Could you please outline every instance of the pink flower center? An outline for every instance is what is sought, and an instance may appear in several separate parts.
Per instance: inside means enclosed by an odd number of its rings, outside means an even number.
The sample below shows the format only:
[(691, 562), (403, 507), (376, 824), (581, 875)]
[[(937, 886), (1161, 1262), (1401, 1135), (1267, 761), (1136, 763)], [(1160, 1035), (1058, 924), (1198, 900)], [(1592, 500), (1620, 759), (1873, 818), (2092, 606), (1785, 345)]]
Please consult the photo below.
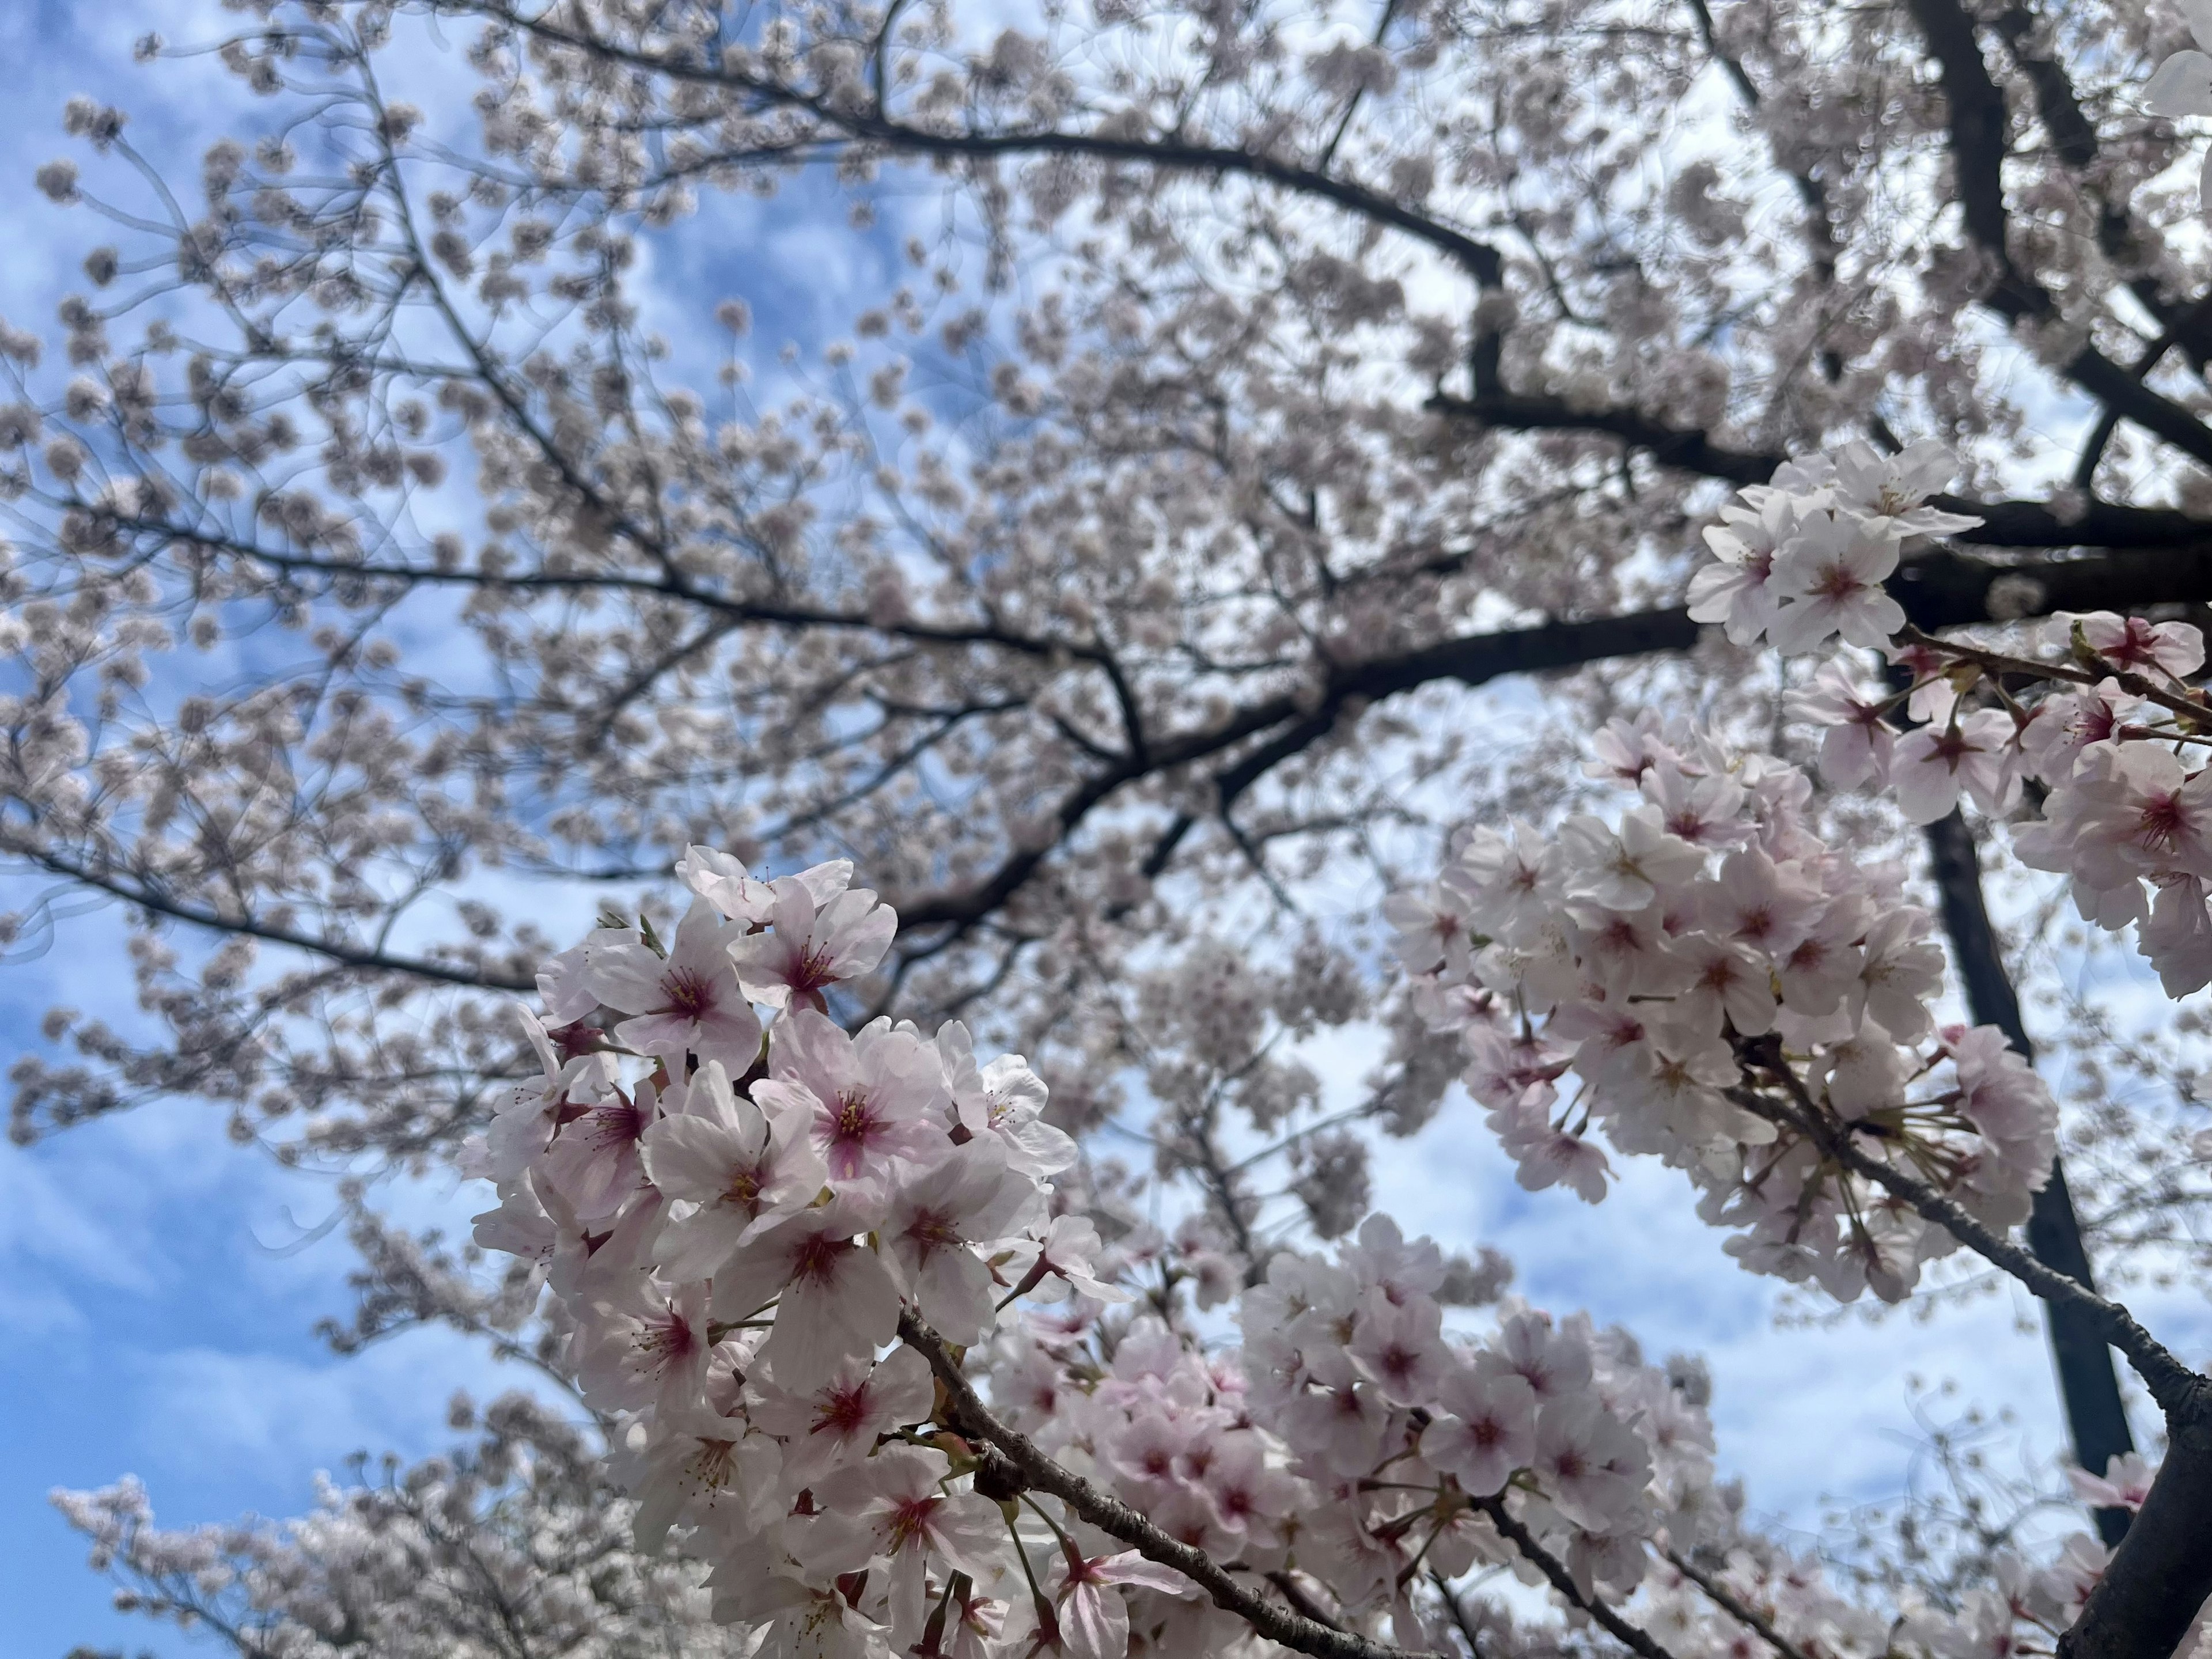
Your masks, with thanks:
[(927, 1543), (932, 1516), (942, 1500), (933, 1496), (898, 1500), (891, 1511), (890, 1553), (895, 1553), (914, 1543)]
[(842, 1438), (860, 1430), (868, 1417), (867, 1384), (864, 1382), (857, 1384), (830, 1389), (816, 1396), (816, 1415), (809, 1433), (828, 1432)]
[(724, 1200), (751, 1212), (757, 1212), (763, 1185), (761, 1169), (757, 1165), (740, 1165), (733, 1170), (723, 1194)]
[(826, 1157), (832, 1173), (841, 1179), (850, 1179), (859, 1174), (867, 1149), (884, 1128), (884, 1121), (874, 1112), (869, 1095), (864, 1091), (842, 1096), (831, 1121)]
[(643, 1324), (636, 1335), (635, 1345), (641, 1356), (659, 1368), (665, 1368), (693, 1352), (697, 1342), (692, 1327), (669, 1304), (662, 1315)]
[(694, 1492), (717, 1492), (730, 1484), (734, 1469), (737, 1441), (719, 1439), (702, 1441), (684, 1468), (685, 1482)]
[(2187, 811), (2174, 793), (2166, 792), (2151, 796), (2139, 811), (2136, 840), (2147, 851), (2170, 852), (2187, 836), (2191, 829)]
[(817, 947), (800, 951), (787, 973), (787, 982), (793, 992), (803, 994), (817, 992), (836, 981), (832, 966), (832, 953), (825, 948)]
[(903, 1236), (915, 1246), (918, 1253), (925, 1261), (940, 1249), (957, 1248), (964, 1242), (951, 1217), (945, 1212), (925, 1210), (918, 1212)]
[(1822, 568), (1811, 591), (1814, 597), (1838, 602), (1848, 599), (1863, 590), (1866, 585), (1844, 564), (1838, 562)]
[(840, 1256), (852, 1247), (849, 1242), (817, 1234), (800, 1243), (793, 1254), (793, 1279), (796, 1281), (826, 1285), (835, 1277)]
[(690, 969), (672, 969), (663, 975), (660, 983), (665, 1001), (660, 1012), (696, 1019), (712, 1012), (716, 1005), (713, 989), (706, 977)]
[(594, 1147), (600, 1150), (618, 1149), (639, 1139), (646, 1127), (643, 1115), (633, 1104), (623, 1103), (592, 1109), (586, 1132)]

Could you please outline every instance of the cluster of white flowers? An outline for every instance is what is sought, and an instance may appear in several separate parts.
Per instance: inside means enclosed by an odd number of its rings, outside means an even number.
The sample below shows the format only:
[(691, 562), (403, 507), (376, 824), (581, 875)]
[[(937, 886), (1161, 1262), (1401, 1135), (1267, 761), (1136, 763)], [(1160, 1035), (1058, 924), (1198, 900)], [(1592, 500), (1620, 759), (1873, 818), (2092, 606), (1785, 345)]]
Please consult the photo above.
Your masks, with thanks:
[[(1446, 1257), (1376, 1216), (1332, 1260), (1279, 1253), (1237, 1306), (1242, 1349), (1206, 1346), (1175, 1294), (1187, 1279), (1206, 1305), (1243, 1288), (1202, 1225), (1107, 1247), (1051, 1182), (1076, 1161), (1075, 1145), (1043, 1120), (1044, 1087), (1018, 1056), (978, 1066), (962, 1026), (925, 1036), (881, 1019), (849, 1036), (823, 1012), (823, 993), (875, 964), (891, 919), (841, 863), (763, 884), (726, 856), (695, 848), (678, 868), (697, 900), (665, 945), (647, 927), (605, 927), (546, 967), (539, 983), (552, 1028), (530, 1018), (544, 1075), (504, 1101), (471, 1165), (501, 1188), (477, 1238), (542, 1264), (586, 1398), (616, 1422), (614, 1472), (636, 1503), (639, 1544), (659, 1551), (674, 1531), (706, 1562), (715, 1618), (763, 1632), (763, 1655), (1005, 1655), (1223, 1652), (1253, 1636), (1239, 1611), (1019, 1475), (994, 1434), (1022, 1434), (1088, 1490), (1127, 1504), (1161, 1535), (1348, 1631), (1387, 1632), (1408, 1648), (1442, 1646), (1434, 1584), (1493, 1562), (1583, 1599), (1621, 1600), (1645, 1578), (1654, 1538), (1726, 1543), (1734, 1522), (1716, 1497), (1700, 1371), (1647, 1367), (1627, 1337), (1510, 1304), (1480, 1346), (1445, 1334)], [(947, 1384), (966, 1352), (995, 1416), (984, 1425)]]
[(1905, 613), (1881, 586), (1897, 570), (1904, 542), (1915, 535), (1937, 535), (1972, 527), (1981, 520), (1924, 505), (1956, 470), (1956, 460), (1942, 444), (1924, 439), (1887, 458), (1856, 441), (1832, 455), (1803, 458), (1779, 467), (1768, 484), (1746, 487), (1705, 535), (1716, 560), (1694, 573), (1689, 588), (1689, 614), (1698, 622), (1723, 624), (1732, 641), (1748, 645), (1764, 635), (1785, 653), (1809, 652), (1839, 634), (1850, 644), (1881, 647), (1905, 625)]
[[(1644, 1577), (1648, 1543), (1662, 1528), (1693, 1540), (1714, 1507), (1711, 1431), (1702, 1407), (1662, 1370), (1644, 1365), (1624, 1333), (1596, 1331), (1583, 1316), (1560, 1322), (1510, 1301), (1488, 1340), (1473, 1346), (1445, 1333), (1439, 1300), (1448, 1264), (1430, 1240), (1406, 1241), (1388, 1218), (1374, 1216), (1334, 1259), (1279, 1252), (1239, 1305), (1242, 1349), (1207, 1355), (1194, 1350), (1154, 1316), (1109, 1332), (1086, 1307), (1060, 1321), (1025, 1320), (1002, 1334), (993, 1350), (993, 1394), (1037, 1440), (1186, 1542), (1261, 1574), (1293, 1573), (1315, 1601), (1364, 1626), (1386, 1617), (1398, 1642), (1412, 1649), (1443, 1646), (1415, 1596), (1427, 1572), (1456, 1579), (1477, 1563), (1510, 1564), (1532, 1584), (1544, 1582), (1539, 1566), (1494, 1525), (1494, 1504), (1571, 1575), (1582, 1595), (1625, 1596)], [(1154, 1601), (1145, 1610), (1164, 1652), (1217, 1652), (1238, 1634), (1215, 1608)]]
[[(1721, 623), (1738, 643), (1765, 636), (1784, 652), (1808, 652), (1833, 638), (1881, 651), (1905, 690), (1872, 689), (1839, 659), (1827, 662), (1790, 702), (1792, 714), (1826, 730), (1820, 769), (1833, 786), (1885, 786), (1908, 821), (1931, 823), (1966, 799), (1992, 817), (2028, 816), (2014, 841), (2023, 863), (2069, 876), (2083, 919), (2116, 931), (2135, 922), (2139, 947), (2177, 998), (2212, 982), (2212, 775), (2195, 765), (2212, 711), (2188, 682), (2204, 665), (2204, 640), (2195, 626), (2102, 612), (2056, 614), (2044, 627), (2049, 658), (2016, 657), (1904, 632), (1905, 613), (1881, 587), (1910, 536), (1942, 533), (1974, 522), (1921, 504), (1954, 469), (1948, 452), (1925, 441), (1886, 459), (1862, 443), (1783, 467), (1770, 485), (1747, 489), (1706, 535), (1717, 557), (1692, 580), (1692, 617)], [(2029, 783), (2044, 802), (2039, 820), (2023, 804)]]
[[(1709, 1221), (1737, 1230), (1728, 1248), (1753, 1269), (1818, 1282), (1838, 1297), (1905, 1296), (1923, 1262), (1959, 1248), (1952, 1231), (1838, 1163), (1829, 1130), (2000, 1230), (2024, 1218), (2055, 1155), (2056, 1109), (2043, 1085), (1995, 1028), (1938, 1027), (1931, 1008), (1945, 965), (1929, 915), (1906, 898), (1901, 867), (1865, 865), (1825, 845), (1808, 827), (1811, 781), (1794, 768), (1645, 720), (1608, 726), (1589, 770), (1640, 795), (1615, 821), (1577, 815), (1553, 833), (1478, 829), (1430, 893), (1395, 896), (1388, 909), (1431, 1025), (1462, 1035), (1468, 1086), (1532, 1188), (1564, 1182), (1593, 1201), (1603, 1194), (1607, 1164), (1589, 1132), (1599, 1127), (1620, 1152), (1656, 1154), (1691, 1173)], [(1923, 441), (1887, 459), (1863, 444), (1790, 463), (1723, 510), (1692, 586), (1692, 617), (1795, 653), (1842, 641), (1881, 653), (1896, 684), (1872, 689), (1838, 657), (1791, 696), (1791, 714), (1825, 729), (1820, 767), (1832, 786), (1884, 786), (1910, 822), (1929, 824), (1969, 799), (1988, 815), (2014, 818), (2021, 861), (2068, 876), (2082, 916), (2114, 930), (2135, 922), (2139, 945), (2177, 997), (2212, 981), (2212, 771), (2192, 767), (2212, 712), (2188, 682), (2205, 661), (2197, 629), (2102, 612), (2058, 616), (2046, 628), (2055, 656), (2029, 659), (1915, 633), (1883, 586), (1909, 540), (1974, 523), (1925, 503), (1954, 466), (1942, 446)]]
[(1593, 1128), (1623, 1152), (1656, 1154), (1691, 1174), (1708, 1220), (1737, 1230), (1728, 1249), (1753, 1270), (1818, 1282), (1838, 1297), (1905, 1296), (1924, 1262), (1957, 1249), (1956, 1238), (1837, 1164), (1802, 1127), (1806, 1113), (1824, 1114), (1867, 1147), (1998, 1226), (2023, 1218), (2051, 1163), (2057, 1111), (2042, 1084), (1993, 1028), (1937, 1028), (1929, 1007), (1945, 965), (1929, 915), (1903, 896), (1903, 871), (1834, 853), (1806, 827), (1810, 780), (1796, 769), (1761, 757), (1730, 755), (1692, 734), (1616, 722), (1600, 737), (1593, 773), (1634, 785), (1642, 799), (1612, 821), (1580, 814), (1548, 836), (1527, 825), (1474, 833), (1431, 892), (1389, 901), (1401, 955), (1435, 1026), (1459, 1031), (1469, 1059), (1464, 1079), (1532, 1189), (1563, 1182), (1594, 1202), (1603, 1195), (1608, 1167)]

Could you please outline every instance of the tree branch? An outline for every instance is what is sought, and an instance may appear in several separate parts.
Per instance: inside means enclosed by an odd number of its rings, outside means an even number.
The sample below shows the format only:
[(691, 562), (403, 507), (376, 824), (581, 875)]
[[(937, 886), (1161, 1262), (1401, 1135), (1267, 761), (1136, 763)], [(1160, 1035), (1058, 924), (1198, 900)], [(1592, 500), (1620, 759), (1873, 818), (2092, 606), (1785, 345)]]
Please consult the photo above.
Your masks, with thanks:
[(399, 974), (471, 989), (536, 994), (536, 981), (461, 968), (422, 958), (403, 957), (274, 927), (179, 901), (106, 872), (0, 835), (0, 855), (17, 858), (43, 871), (149, 912), (205, 929), (292, 947), (347, 967)]
[(1643, 1659), (1674, 1659), (1674, 1656), (1642, 1629), (1628, 1623), (1600, 1598), (1584, 1595), (1567, 1570), (1508, 1509), (1501, 1495), (1473, 1500), (1473, 1508), (1488, 1516), (1496, 1528), (1529, 1561), (1535, 1565), (1564, 1599), (1583, 1613)]
[(1734, 1595), (1716, 1576), (1707, 1573), (1682, 1554), (1669, 1547), (1662, 1552), (1664, 1558), (1725, 1613), (1761, 1637), (1784, 1659), (1808, 1659), (1805, 1652), (1778, 1631), (1770, 1620)]
[(2192, 1413), (2212, 1416), (2212, 1383), (2156, 1341), (2124, 1306), (2102, 1297), (1987, 1226), (1934, 1188), (1867, 1153), (1852, 1139), (1852, 1126), (1836, 1120), (1810, 1096), (1774, 1036), (1738, 1040), (1745, 1061), (1771, 1077), (1791, 1097), (1787, 1107), (1753, 1087), (1724, 1090), (1729, 1098), (1756, 1115), (1807, 1137), (1825, 1157), (1893, 1194), (2045, 1301), (2064, 1302), (2084, 1312), (2111, 1346), (2124, 1354), (2164, 1411), (2175, 1419)]
[(901, 1312), (901, 1338), (925, 1358), (954, 1405), (957, 1427), (983, 1440), (1016, 1468), (1034, 1488), (1060, 1498), (1074, 1514), (1152, 1560), (1183, 1574), (1209, 1595), (1215, 1605), (1244, 1620), (1260, 1636), (1321, 1659), (1432, 1659), (1330, 1626), (1255, 1594), (1238, 1583), (1206, 1553), (1174, 1539), (1127, 1505), (1058, 1464), (1027, 1437), (995, 1417), (976, 1393), (943, 1339), (914, 1314)]

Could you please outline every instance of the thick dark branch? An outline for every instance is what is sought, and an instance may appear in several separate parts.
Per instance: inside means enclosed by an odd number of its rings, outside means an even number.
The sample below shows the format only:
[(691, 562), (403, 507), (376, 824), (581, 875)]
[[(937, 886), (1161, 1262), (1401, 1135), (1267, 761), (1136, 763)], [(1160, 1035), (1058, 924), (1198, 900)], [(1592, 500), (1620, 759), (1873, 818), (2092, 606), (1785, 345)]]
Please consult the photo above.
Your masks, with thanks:
[[(1113, 793), (1141, 777), (1212, 758), (1288, 723), (1295, 723), (1219, 775), (1215, 787), (1232, 799), (1260, 775), (1328, 733), (1349, 699), (1376, 700), (1443, 681), (1474, 687), (1504, 675), (1571, 669), (1602, 660), (1691, 649), (1702, 632), (1680, 607), (1462, 636), (1388, 658), (1333, 668), (1316, 697), (1269, 697), (1212, 729), (1155, 741), (1146, 765), (1131, 759), (1097, 773), (1069, 793), (1058, 807), (1056, 845)], [(1939, 548), (1912, 558), (1892, 578), (1891, 590), (1916, 626), (1933, 629), (1989, 621), (1992, 591), (2002, 580), (2030, 586), (2029, 614), (2058, 609), (2126, 608), (2197, 599), (2212, 588), (2212, 539), (2183, 550), (2118, 552), (2009, 566), (1991, 563)], [(949, 925), (962, 933), (1007, 902), (1046, 863), (1053, 847), (1039, 846), (1017, 851), (982, 883), (962, 891), (923, 896), (900, 907), (904, 927)], [(1194, 823), (1179, 818), (1165, 830), (1143, 866), (1148, 877), (1159, 874)]]
[(2074, 1626), (2058, 1638), (2057, 1659), (2162, 1659), (2175, 1653), (2196, 1613), (2212, 1593), (2212, 1409), (2172, 1419), (2167, 1449), (2152, 1488)]
[[(2043, 21), (2027, 4), (2014, 4), (1995, 16), (1992, 25), (2034, 93), (2037, 109), (2055, 154), (2075, 173), (2087, 175), (2100, 158), (2100, 146), (2094, 125), (2083, 108), (2066, 67), (2039, 46)], [(2204, 302), (2187, 305), (2168, 296), (2154, 276), (2146, 273), (2130, 278), (2128, 288), (2159, 322), (2164, 333), (2156, 348), (2134, 371), (2139, 380), (2170, 345), (2180, 345), (2200, 374), (2205, 372), (2207, 349), (2212, 343)], [(2125, 201), (2105, 198), (2100, 182), (2090, 175), (2079, 181), (2083, 192), (2097, 201), (2097, 241), (2101, 252), (2125, 264), (2136, 234)]]
[[(1613, 436), (1670, 467), (1742, 485), (1765, 483), (1787, 458), (1780, 453), (1734, 449), (1717, 443), (1701, 429), (1677, 428), (1631, 408), (1581, 408), (1557, 397), (1536, 394), (1493, 395), (1468, 398), (1438, 394), (1426, 406), (1441, 416), (1505, 430), (1583, 431)], [(2212, 542), (2212, 523), (2170, 508), (2136, 507), (2090, 501), (2077, 512), (2026, 501), (1982, 501), (1945, 495), (1932, 499), (1943, 510), (1981, 517), (1982, 526), (1948, 538), (1976, 545), (2029, 549), (2097, 548), (2185, 548)]]
[[(1932, 873), (1971, 1015), (1978, 1023), (1997, 1026), (2014, 1050), (2032, 1063), (2035, 1055), (1986, 906), (1972, 833), (1957, 810), (1926, 827)], [(2110, 1348), (2082, 1311), (2069, 1304), (2045, 1303), (2050, 1340), (2077, 1463), (2094, 1473), (2103, 1474), (2112, 1457), (2135, 1449)], [(2096, 1288), (2062, 1161), (2055, 1158), (2048, 1181), (2034, 1196), (2025, 1236), (2037, 1259), (2093, 1291)], [(2130, 1523), (2125, 1509), (2109, 1507), (2094, 1511), (2098, 1531), (2107, 1546), (2118, 1544)]]
[[(1969, 235), (1991, 263), (1996, 275), (1982, 303), (2011, 323), (2055, 319), (2059, 307), (2046, 289), (2015, 263), (2009, 250), (2002, 169), (2009, 155), (2008, 115), (2002, 94), (1990, 74), (1971, 15), (1954, 0), (1908, 0), (1908, 7), (1939, 67), (1950, 117), (1950, 143), (1957, 194)], [(2130, 419), (2208, 465), (2212, 465), (2212, 431), (2182, 407), (2153, 392), (2092, 345), (2085, 343), (2063, 367), (2066, 375), (2123, 418)]]
[(1169, 1536), (1133, 1509), (1058, 1464), (1024, 1435), (995, 1416), (981, 1399), (941, 1338), (912, 1313), (901, 1313), (900, 1335), (926, 1359), (954, 1405), (957, 1428), (983, 1441), (1013, 1465), (1034, 1488), (1060, 1498), (1074, 1514), (1152, 1560), (1182, 1573), (1208, 1595), (1216, 1605), (1245, 1620), (1258, 1635), (1322, 1659), (1420, 1659), (1411, 1652), (1333, 1627), (1261, 1596), (1240, 1584), (1206, 1553)]
[(1779, 454), (1728, 449), (1698, 429), (1676, 428), (1630, 408), (1582, 408), (1550, 395), (1493, 392), (1469, 398), (1439, 393), (1428, 401), (1429, 410), (1449, 417), (1508, 430), (1570, 430), (1606, 434), (1647, 452), (1663, 465), (1741, 485), (1765, 483), (1786, 458)]

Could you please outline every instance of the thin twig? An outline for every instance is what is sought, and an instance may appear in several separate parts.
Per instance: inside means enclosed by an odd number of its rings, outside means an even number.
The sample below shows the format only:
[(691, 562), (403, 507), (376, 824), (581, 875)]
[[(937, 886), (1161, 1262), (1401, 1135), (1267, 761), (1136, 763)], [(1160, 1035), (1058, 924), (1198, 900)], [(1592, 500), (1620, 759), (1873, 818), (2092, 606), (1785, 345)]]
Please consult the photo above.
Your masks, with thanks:
[(2070, 1277), (2045, 1266), (2026, 1249), (2001, 1236), (1930, 1185), (1869, 1155), (1855, 1143), (1850, 1128), (1814, 1102), (1771, 1036), (1743, 1041), (1744, 1059), (1778, 1081), (1792, 1097), (1787, 1105), (1754, 1087), (1727, 1089), (1727, 1097), (1767, 1121), (1808, 1136), (1826, 1157), (1893, 1194), (2045, 1301), (2069, 1303), (2092, 1316), (2109, 1344), (2126, 1356), (2162, 1409), (2171, 1416), (2196, 1418), (2212, 1407), (2212, 1384), (2158, 1342), (2124, 1306), (2100, 1297)]
[(1474, 1507), (1488, 1516), (1498, 1530), (1540, 1571), (1563, 1597), (1644, 1659), (1674, 1659), (1674, 1656), (1644, 1630), (1627, 1622), (1596, 1595), (1585, 1595), (1563, 1563), (1545, 1548), (1524, 1524), (1510, 1513), (1501, 1494), (1474, 1501)]
[(1686, 1557), (1670, 1548), (1664, 1551), (1664, 1558), (1727, 1613), (1760, 1636), (1784, 1659), (1808, 1659), (1802, 1650), (1780, 1633), (1767, 1618), (1737, 1597), (1715, 1577), (1696, 1566)]

